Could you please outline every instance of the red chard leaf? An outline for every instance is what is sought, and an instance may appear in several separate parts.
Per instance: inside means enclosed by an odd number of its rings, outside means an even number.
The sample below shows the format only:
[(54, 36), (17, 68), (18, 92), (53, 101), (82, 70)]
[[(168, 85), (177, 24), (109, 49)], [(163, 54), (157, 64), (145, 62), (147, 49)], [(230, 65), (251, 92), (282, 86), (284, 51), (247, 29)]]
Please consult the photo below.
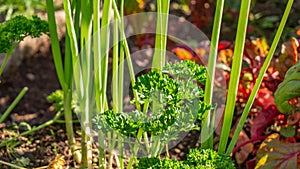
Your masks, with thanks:
[(251, 133), (251, 138), (255, 138), (261, 136), (264, 131), (266, 127), (274, 122), (275, 118), (279, 113), (279, 112), (275, 106), (273, 104), (266, 109), (262, 109), (262, 111), (258, 113), (258, 114), (254, 119), (252, 122), (250, 131)]
[(290, 143), (284, 142), (279, 140), (279, 134), (272, 134), (261, 144), (256, 156), (257, 160), (257, 163), (255, 169), (268, 169), (272, 168), (277, 169), (286, 169), (299, 168), (298, 165), (299, 165), (298, 160), (298, 156), (300, 152), (300, 143)]

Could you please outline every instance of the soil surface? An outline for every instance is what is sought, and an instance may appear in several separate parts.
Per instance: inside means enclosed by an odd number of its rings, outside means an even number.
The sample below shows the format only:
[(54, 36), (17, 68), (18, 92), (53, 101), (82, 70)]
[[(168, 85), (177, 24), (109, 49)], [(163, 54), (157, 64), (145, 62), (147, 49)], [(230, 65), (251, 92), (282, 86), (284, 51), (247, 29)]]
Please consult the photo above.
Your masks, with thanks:
[[(22, 89), (24, 87), (30, 88), (23, 98), (13, 110), (8, 117), (5, 122), (0, 124), (0, 129), (1, 142), (18, 134), (27, 130), (25, 123), (32, 127), (37, 126), (53, 118), (55, 114), (52, 104), (47, 101), (46, 97), (60, 87), (57, 78), (51, 54), (49, 51), (45, 53), (38, 52), (31, 56), (21, 59), (21, 64), (15, 68), (10, 66), (1, 79), (0, 90), (0, 111), (4, 112)], [(65, 134), (64, 125), (59, 125), (55, 124), (55, 125), (42, 129), (30, 135), (19, 138), (17, 142), (13, 142), (13, 146), (0, 148), (0, 159), (7, 162), (12, 162), (22, 157), (29, 158), (32, 167), (36, 167), (46, 165), (54, 158), (56, 153), (60, 153), (64, 154), (68, 153), (67, 139)], [(20, 52), (14, 55), (23, 55)], [(0, 168), (9, 168), (4, 166), (0, 166)]]

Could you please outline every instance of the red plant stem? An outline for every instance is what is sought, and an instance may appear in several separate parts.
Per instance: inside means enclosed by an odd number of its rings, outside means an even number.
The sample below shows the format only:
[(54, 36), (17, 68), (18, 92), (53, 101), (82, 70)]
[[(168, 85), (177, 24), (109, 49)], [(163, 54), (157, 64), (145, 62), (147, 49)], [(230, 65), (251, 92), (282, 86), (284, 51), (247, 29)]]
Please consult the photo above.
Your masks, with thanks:
[(258, 136), (260, 137), (256, 137), (249, 140), (245, 142), (243, 142), (243, 143), (238, 145), (233, 149), (232, 154), (234, 154), (236, 152), (242, 147), (250, 143), (256, 142), (264, 139), (268, 137), (269, 136)]
[(298, 155), (300, 152), (300, 151), (296, 151), (298, 152), (294, 152), (289, 155), (289, 156), (279, 163), (276, 167), (276, 169), (279, 169), (281, 165), (292, 158), (296, 156), (298, 156)]

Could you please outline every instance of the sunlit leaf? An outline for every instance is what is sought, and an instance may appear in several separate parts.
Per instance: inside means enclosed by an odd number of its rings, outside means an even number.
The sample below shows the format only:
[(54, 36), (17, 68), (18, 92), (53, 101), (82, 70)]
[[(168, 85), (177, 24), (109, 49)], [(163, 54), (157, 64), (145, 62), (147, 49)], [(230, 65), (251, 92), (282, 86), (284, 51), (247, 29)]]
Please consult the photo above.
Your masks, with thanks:
[(256, 56), (266, 56), (267, 52), (268, 54), (269, 47), (267, 43), (265, 38), (257, 38), (253, 40), (247, 40), (245, 44), (245, 55), (251, 59), (255, 59)]
[(284, 76), (287, 71), (291, 66), (295, 64), (295, 59), (296, 61), (299, 54), (298, 53), (299, 43), (297, 39), (296, 38), (292, 38), (292, 39), (288, 41), (283, 43), (281, 47), (281, 53), (279, 57), (278, 56), (278, 61), (275, 66), (277, 71), (279, 72), (279, 76), (280, 78), (284, 78)]
[(145, 4), (144, 0), (133, 0), (129, 1), (124, 1), (124, 5), (125, 11), (128, 15), (129, 14), (141, 12), (143, 11)]
[(178, 47), (172, 50), (172, 52), (173, 52), (182, 60), (191, 60), (193, 59), (193, 55), (188, 50)]
[(299, 27), (296, 32), (297, 35), (300, 36), (300, 27)]
[(279, 134), (272, 134), (266, 139), (264, 141), (260, 146), (260, 147), (257, 153), (257, 164), (255, 168), (256, 169), (268, 169), (272, 168), (281, 169), (286, 169), (299, 168), (298, 166), (297, 159), (300, 152), (300, 143), (289, 143), (283, 142), (279, 140)]
[(229, 66), (231, 65), (233, 57), (233, 50), (231, 49), (223, 49), (225, 50), (221, 50), (219, 53), (219, 58), (218, 58), (220, 62), (221, 62)]
[(300, 108), (298, 104), (291, 104), (290, 101), (291, 99), (296, 98), (300, 96), (300, 62), (297, 63), (297, 64), (293, 66), (288, 70), (282, 83), (280, 83), (275, 93), (274, 94), (275, 99), (275, 103), (281, 113), (288, 114), (292, 114), (296, 112), (298, 110), (300, 110)]

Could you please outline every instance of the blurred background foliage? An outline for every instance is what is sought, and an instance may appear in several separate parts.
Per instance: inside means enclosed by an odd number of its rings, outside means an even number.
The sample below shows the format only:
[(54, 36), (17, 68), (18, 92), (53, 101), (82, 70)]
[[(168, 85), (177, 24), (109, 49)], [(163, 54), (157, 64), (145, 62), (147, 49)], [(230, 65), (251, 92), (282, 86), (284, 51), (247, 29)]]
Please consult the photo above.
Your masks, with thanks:
[[(248, 37), (265, 37), (269, 43), (274, 35), (274, 30), (278, 25), (286, 2), (281, 0), (252, 0), (252, 5), (251, 12), (249, 16)], [(170, 6), (170, 14), (183, 17), (198, 27), (209, 37), (211, 34), (212, 22), (216, 0), (172, 0)], [(0, 0), (0, 23), (17, 15), (23, 15), (28, 17), (38, 12), (45, 12), (46, 9), (45, 0)], [(236, 23), (239, 15), (238, 10), (239, 12), (240, 1), (234, 0), (226, 0), (225, 4), (222, 27), (221, 38), (223, 40), (233, 41), (235, 39), (234, 34), (236, 27)], [(300, 20), (299, 14), (300, 12), (300, 1), (295, 1), (289, 18), (282, 37), (282, 42), (294, 37), (300, 36), (295, 33), (299, 30)], [(129, 1), (125, 1), (125, 15), (142, 12), (151, 12), (156, 11), (156, 0), (131, 0)], [(62, 0), (55, 0), (56, 8), (62, 8)]]
[[(274, 36), (275, 29), (276, 29), (283, 14), (286, 1), (278, 0), (252, 0), (251, 12), (249, 16), (248, 37), (265, 37), (269, 43)], [(170, 14), (185, 18), (203, 31), (207, 36), (211, 36), (211, 31), (216, 0), (172, 0), (170, 6)], [(239, 13), (238, 13), (241, 1), (233, 0), (226, 0), (225, 3), (222, 26), (221, 39), (232, 41), (235, 39), (233, 31), (235, 33)], [(295, 1), (284, 31), (281, 39), (284, 41), (300, 35), (295, 34), (299, 30), (300, 20), (299, 14), (300, 10), (300, 1)], [(151, 12), (156, 11), (155, 6), (155, 0), (134, 0), (134, 2), (125, 1), (125, 11), (126, 15), (142, 12)]]
[(40, 11), (45, 11), (46, 9), (46, 7), (45, 0), (0, 0), (0, 12), (2, 16), (2, 18), (0, 18), (0, 21), (2, 21), (10, 19), (15, 16), (19, 15), (23, 15), (27, 17), (29, 17), (35, 14), (35, 12)]

